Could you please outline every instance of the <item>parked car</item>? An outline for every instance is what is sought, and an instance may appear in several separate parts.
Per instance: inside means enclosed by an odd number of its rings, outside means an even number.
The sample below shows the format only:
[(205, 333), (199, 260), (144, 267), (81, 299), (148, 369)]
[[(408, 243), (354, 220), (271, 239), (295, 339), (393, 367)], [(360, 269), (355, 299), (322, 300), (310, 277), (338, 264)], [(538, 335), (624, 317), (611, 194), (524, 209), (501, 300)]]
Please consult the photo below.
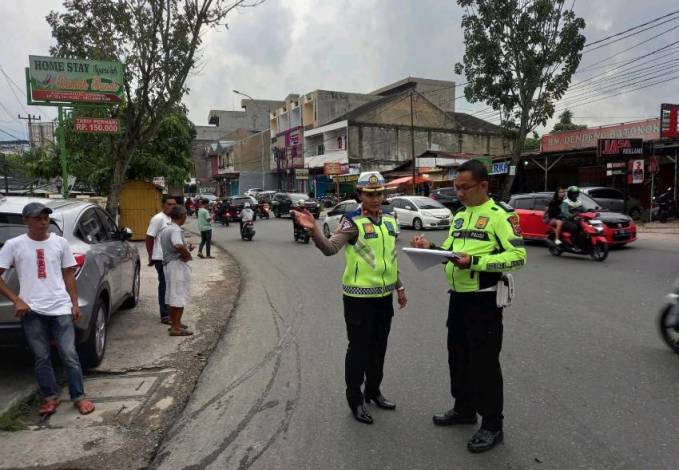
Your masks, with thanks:
[[(351, 213), (362, 206), (354, 199), (350, 199), (341, 202), (326, 213), (323, 225), (323, 232), (327, 239), (330, 237), (332, 233), (336, 231), (342, 217), (347, 213)], [(398, 217), (395, 211), (393, 211), (393, 206), (390, 202), (385, 200), (382, 205), (391, 208), (398, 223)], [(397, 225), (396, 229), (397, 237), (400, 231)]]
[(263, 189), (261, 188), (250, 188), (246, 191), (245, 191), (244, 195), (248, 196), (252, 196), (256, 197), (259, 193), (263, 191)]
[(394, 212), (397, 214), (399, 225), (411, 227), (416, 230), (421, 230), (425, 228), (447, 228), (449, 227), (453, 217), (452, 211), (441, 204), (441, 203), (428, 197), (420, 196), (397, 196), (388, 200), (394, 207)]
[(256, 194), (255, 198), (259, 201), (263, 200), (268, 203), (271, 204), (273, 197), (276, 193), (276, 191), (262, 191)]
[(639, 200), (629, 196), (626, 198), (624, 193), (614, 188), (606, 187), (582, 187), (580, 192), (587, 195), (596, 202), (599, 206), (608, 211), (622, 213), (626, 214), (637, 220), (641, 217), (642, 211), (642, 207)]
[(272, 207), (272, 211), (277, 218), (281, 217), (289, 214), (290, 209), (297, 205), (301, 201), (304, 203), (304, 208), (311, 212), (317, 220), (320, 216), (321, 208), (320, 204), (314, 199), (303, 193), (287, 193), (281, 192), (274, 195), (271, 203)]
[(433, 190), (430, 195), (431, 198), (439, 202), (450, 210), (454, 214), (462, 208), (463, 204), (459, 200), (456, 193), (455, 189), (451, 187), (452, 188), (441, 188)]
[[(524, 239), (537, 240), (546, 240), (550, 228), (544, 221), (544, 210), (554, 194), (546, 192), (539, 193), (515, 194), (510, 198), (509, 203), (516, 211), (519, 216)], [(580, 198), (586, 210), (599, 213), (598, 219), (604, 223), (604, 233), (609, 245), (623, 245), (636, 240), (637, 228), (630, 216), (620, 213), (603, 210), (595, 201), (585, 194), (581, 193)]]
[[(52, 209), (50, 231), (64, 237), (72, 248), (77, 263), (76, 278), (82, 318), (75, 325), (77, 346), (85, 367), (93, 367), (100, 364), (104, 356), (107, 340), (107, 327), (112, 314), (117, 310), (135, 307), (139, 301), (140, 285), (140, 258), (136, 247), (128, 241), (133, 233), (129, 229), (119, 228), (110, 216), (97, 205), (79, 201), (16, 197), (2, 197), (0, 201), (0, 245), (9, 239), (27, 233), (21, 213), (24, 206), (30, 202), (40, 202)], [(7, 299), (0, 296), (0, 344), (21, 344), (24, 340), (21, 324), (15, 316), (14, 305)], [(16, 272), (13, 268), (4, 273), (5, 280), (12, 290), (19, 293), (19, 284)]]
[(251, 208), (254, 212), (254, 219), (256, 220), (257, 216), (257, 212), (258, 204), (257, 200), (251, 196), (244, 195), (242, 196), (236, 196), (226, 199), (226, 213), (229, 221), (240, 221), (240, 213), (244, 207), (245, 203), (250, 203)]

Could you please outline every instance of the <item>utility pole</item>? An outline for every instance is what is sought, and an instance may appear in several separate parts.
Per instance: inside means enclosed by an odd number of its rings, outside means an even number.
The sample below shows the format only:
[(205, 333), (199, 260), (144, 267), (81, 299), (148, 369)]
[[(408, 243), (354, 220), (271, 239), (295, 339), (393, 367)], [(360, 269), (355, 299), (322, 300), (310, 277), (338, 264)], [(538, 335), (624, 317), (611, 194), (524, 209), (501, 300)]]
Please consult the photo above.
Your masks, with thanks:
[(415, 147), (414, 136), (415, 138), (414, 123), (413, 103), (413, 99), (414, 89), (410, 93), (410, 110), (411, 132), (411, 144), (412, 166), (412, 194), (415, 195), (415, 184), (417, 171), (416, 166)]
[(19, 119), (28, 121), (28, 126), (29, 144), (31, 148), (35, 148), (34, 147), (32, 128), (32, 121), (40, 121), (42, 117), (29, 114), (28, 113), (26, 117), (22, 117), (19, 113), (18, 117)]
[(9, 195), (8, 182), (7, 169), (6, 154), (4, 153), (0, 153), (0, 155), (2, 155), (3, 166), (4, 172), (4, 176), (5, 196)]

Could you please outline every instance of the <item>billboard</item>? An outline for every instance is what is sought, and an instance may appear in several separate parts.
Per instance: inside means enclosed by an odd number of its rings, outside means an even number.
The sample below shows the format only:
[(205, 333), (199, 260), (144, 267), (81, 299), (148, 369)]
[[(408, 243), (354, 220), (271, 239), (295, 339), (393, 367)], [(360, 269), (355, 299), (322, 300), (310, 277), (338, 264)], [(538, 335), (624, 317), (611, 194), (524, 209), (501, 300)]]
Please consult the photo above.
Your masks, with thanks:
[(679, 137), (679, 121), (678, 117), (679, 111), (679, 104), (672, 104), (664, 103), (661, 104), (660, 127), (660, 138), (675, 138)]
[(597, 148), (598, 139), (627, 139), (636, 138), (646, 140), (652, 140), (658, 137), (660, 126), (660, 122), (659, 117), (647, 120), (639, 121), (616, 125), (579, 130), (559, 132), (542, 136), (541, 141), (541, 152), (556, 152), (582, 149)]
[(324, 175), (328, 176), (335, 175), (339, 175), (343, 174), (343, 171), (342, 164), (338, 162), (328, 162), (324, 163)]
[(643, 139), (599, 139), (597, 146), (597, 155), (600, 157), (619, 157), (643, 155)]
[(123, 80), (123, 65), (116, 61), (106, 61), (62, 58), (38, 56), (29, 56), (30, 95), (33, 101), (49, 101), (79, 103), (118, 103), (122, 101), (124, 95)]

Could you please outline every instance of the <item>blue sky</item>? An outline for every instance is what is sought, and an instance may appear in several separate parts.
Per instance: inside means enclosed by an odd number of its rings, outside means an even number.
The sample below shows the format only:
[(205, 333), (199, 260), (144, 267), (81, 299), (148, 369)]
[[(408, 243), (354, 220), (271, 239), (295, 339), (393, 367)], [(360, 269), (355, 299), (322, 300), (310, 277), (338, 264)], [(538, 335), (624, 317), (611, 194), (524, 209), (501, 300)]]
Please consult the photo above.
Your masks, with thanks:
[[(202, 50), (201, 67), (189, 78), (190, 94), (183, 99), (195, 124), (206, 124), (209, 109), (238, 109), (240, 98), (231, 92), (235, 88), (261, 99), (283, 99), (288, 93), (304, 93), (317, 89), (368, 92), (409, 75), (462, 82), (465, 78), (453, 75), (453, 66), (464, 54), (460, 24), (462, 12), (454, 0), (268, 0), (259, 7), (235, 12), (228, 18), (229, 28), (207, 32)], [(570, 101), (577, 122), (593, 126), (657, 116), (660, 102), (679, 102), (679, 79), (632, 93), (614, 84), (624, 85), (623, 68), (603, 76), (606, 80), (572, 89)], [(61, 9), (61, 0), (3, 0), (0, 4), (0, 29), (5, 40), (0, 57), (1, 69), (23, 89), (23, 72), (29, 54), (46, 54), (53, 41), (45, 17), (51, 9)], [(627, 0), (575, 0), (573, 10), (587, 22), (585, 34), (590, 42), (678, 9), (676, 0), (635, 1)], [(575, 82), (606, 72), (621, 63), (679, 40), (679, 18), (677, 14), (677, 20), (584, 55), (581, 69), (610, 57), (593, 69), (577, 74)], [(47, 119), (54, 119), (54, 109), (26, 107), (25, 98), (0, 73), (0, 129), (20, 137), (26, 137), (25, 123), (15, 117), (28, 111)], [(476, 112), (486, 107), (483, 103), (471, 104), (460, 98), (455, 105), (460, 112)], [(679, 69), (670, 62), (663, 75), (653, 81), (677, 76)], [(622, 94), (594, 103), (585, 103), (604, 92)], [(679, 57), (679, 46), (677, 54), (658, 61), (668, 61)], [(0, 132), (0, 141), (10, 137)], [(632, 47), (648, 38), (648, 43)]]

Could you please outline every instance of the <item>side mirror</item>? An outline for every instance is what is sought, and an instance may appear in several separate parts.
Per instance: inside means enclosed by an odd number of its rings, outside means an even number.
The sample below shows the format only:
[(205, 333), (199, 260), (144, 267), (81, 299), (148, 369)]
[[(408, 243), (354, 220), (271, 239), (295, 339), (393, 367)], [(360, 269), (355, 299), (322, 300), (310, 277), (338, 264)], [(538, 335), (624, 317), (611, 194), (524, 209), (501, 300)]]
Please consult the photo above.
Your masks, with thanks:
[(133, 231), (129, 228), (127, 227), (124, 227), (119, 230), (120, 235), (120, 240), (125, 241), (131, 239), (133, 235)]

